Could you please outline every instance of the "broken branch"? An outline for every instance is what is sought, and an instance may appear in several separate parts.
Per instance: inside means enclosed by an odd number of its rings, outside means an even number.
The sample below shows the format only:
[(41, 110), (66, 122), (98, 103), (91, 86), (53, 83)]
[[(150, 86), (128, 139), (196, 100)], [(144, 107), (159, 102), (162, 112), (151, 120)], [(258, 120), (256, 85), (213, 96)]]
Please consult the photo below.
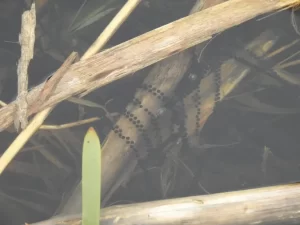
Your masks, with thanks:
[[(44, 121), (43, 119), (39, 119), (32, 122), (23, 130), (11, 144), (0, 158), (0, 176), (4, 170), (12, 160), (15, 156), (25, 144), (30, 137), (34, 134)], [(54, 73), (53, 77), (59, 77), (66, 73), (70, 66), (76, 58), (77, 54), (77, 53), (74, 52), (70, 54), (70, 55), (58, 70)], [(48, 115), (51, 111), (53, 109), (49, 108), (48, 109), (41, 112), (43, 116), (44, 116)]]
[[(161, 60), (207, 40), (211, 38), (211, 35), (215, 34), (242, 23), (259, 15), (286, 7), (298, 3), (298, 0), (274, 0), (270, 1), (250, 0), (231, 0), (226, 2), (191, 15), (161, 27), (107, 50), (100, 53), (87, 59), (74, 64), (62, 79), (53, 95), (42, 105), (41, 110), (54, 105), (72, 96), (83, 92), (87, 90), (92, 90), (105, 85), (122, 78), (129, 74), (153, 64)], [(13, 122), (13, 114), (15, 110), (15, 101), (0, 109), (0, 129), (2, 130), (8, 127)], [(30, 92), (27, 96), (28, 101), (31, 105), (41, 89), (42, 85), (39, 85)]]
[(34, 55), (35, 32), (36, 22), (36, 18), (35, 3), (33, 3), (30, 10), (24, 12), (22, 16), (22, 21), (21, 32), (19, 36), (19, 42), (21, 46), (21, 57), (20, 57), (17, 69), (18, 79), (18, 86), (17, 107), (17, 111), (14, 123), (17, 131), (19, 130), (20, 123), (23, 130), (28, 124), (27, 114), (28, 106), (26, 97), (28, 93), (28, 70), (29, 64), (32, 59)]
[[(300, 183), (292, 183), (294, 184), (281, 185), (247, 190), (237, 191), (201, 196), (196, 196), (166, 200), (155, 201), (142, 203), (114, 206), (102, 209), (101, 214), (101, 225), (116, 224), (114, 225), (123, 224), (131, 225), (135, 224), (152, 225), (200, 224), (211, 225), (229, 225), (234, 224), (238, 225), (251, 224), (266, 224), (270, 225), (283, 224), (299, 224), (300, 220), (300, 203), (298, 200), (300, 197)], [(46, 225), (65, 224), (63, 225), (81, 224), (81, 214), (76, 215), (58, 216), (45, 221), (31, 224), (32, 225)]]

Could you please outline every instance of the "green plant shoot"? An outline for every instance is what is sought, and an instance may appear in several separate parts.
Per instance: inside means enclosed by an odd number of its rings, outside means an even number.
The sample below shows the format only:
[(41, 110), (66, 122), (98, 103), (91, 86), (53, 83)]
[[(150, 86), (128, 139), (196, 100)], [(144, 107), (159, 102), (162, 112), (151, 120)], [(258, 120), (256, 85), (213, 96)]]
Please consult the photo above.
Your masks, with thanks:
[(83, 146), (82, 161), (82, 225), (99, 225), (100, 216), (101, 192), (101, 147), (99, 138), (96, 132), (93, 127), (90, 127), (87, 132), (84, 138)]

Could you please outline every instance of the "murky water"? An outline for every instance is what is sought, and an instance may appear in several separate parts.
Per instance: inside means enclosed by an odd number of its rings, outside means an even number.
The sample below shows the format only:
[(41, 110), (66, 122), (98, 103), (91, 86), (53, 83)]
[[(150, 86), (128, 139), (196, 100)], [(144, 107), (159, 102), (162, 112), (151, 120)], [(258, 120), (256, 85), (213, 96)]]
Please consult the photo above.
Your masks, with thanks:
[[(15, 223), (35, 221), (51, 217), (61, 202), (65, 203), (70, 192), (80, 178), (81, 147), (83, 136), (89, 126), (94, 126), (103, 141), (105, 157), (109, 158), (109, 151), (119, 151), (111, 165), (124, 160), (118, 176), (111, 180), (109, 167), (103, 179), (111, 183), (103, 188), (105, 205), (122, 204), (246, 189), (285, 183), (299, 180), (299, 114), (300, 110), (299, 97), (299, 37), (291, 22), (291, 11), (284, 11), (265, 18), (260, 17), (219, 34), (205, 44), (176, 55), (98, 90), (85, 97), (105, 108), (79, 105), (66, 101), (58, 105), (46, 121), (49, 124), (61, 124), (96, 116), (103, 117), (100, 121), (74, 128), (59, 130), (40, 130), (25, 147), (24, 151), (17, 156), (16, 160), (0, 179), (0, 202), (8, 207), (0, 207), (1, 216), (13, 221), (12, 206), (17, 206), (16, 212), (21, 219)], [(118, 31), (109, 45), (113, 46), (145, 32), (187, 15), (194, 2), (190, 1), (184, 6), (178, 1), (172, 3), (166, 0), (163, 5), (157, 1), (141, 6)], [(40, 82), (46, 78), (37, 74), (48, 74), (61, 64), (46, 54), (42, 54), (32, 66), (32, 85)], [(0, 100), (10, 101), (16, 93), (16, 77), (13, 63), (17, 60), (13, 57), (7, 64), (3, 63), (2, 67), (9, 68), (11, 76), (5, 78)], [(103, 27), (110, 18), (105, 17), (103, 21), (92, 25), (75, 35), (85, 48), (96, 34), (92, 29), (97, 26)], [(4, 131), (0, 134), (2, 153), (17, 135)], [(119, 181), (122, 174), (126, 178), (122, 185), (114, 186), (114, 181)], [(297, 11), (294, 20), (300, 24)], [(10, 50), (13, 54), (20, 54), (15, 50)], [(10, 32), (11, 37), (16, 32)], [(5, 44), (2, 49), (7, 50)]]

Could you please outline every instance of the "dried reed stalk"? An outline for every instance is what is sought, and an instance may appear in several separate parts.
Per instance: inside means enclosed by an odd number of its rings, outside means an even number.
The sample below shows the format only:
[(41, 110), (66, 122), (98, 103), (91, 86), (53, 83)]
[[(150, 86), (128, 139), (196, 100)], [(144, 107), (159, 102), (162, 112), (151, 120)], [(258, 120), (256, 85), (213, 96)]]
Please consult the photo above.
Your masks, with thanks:
[(28, 122), (27, 116), (28, 106), (27, 102), (28, 86), (28, 70), (29, 64), (32, 59), (34, 55), (35, 32), (36, 22), (36, 16), (35, 3), (33, 2), (30, 10), (24, 12), (22, 16), (22, 21), (21, 32), (19, 36), (19, 42), (21, 46), (21, 56), (18, 63), (17, 73), (18, 75), (18, 85), (17, 108), (17, 112), (14, 121), (15, 127), (18, 132), (20, 126), (23, 130), (27, 126)]
[[(87, 90), (92, 90), (105, 85), (122, 78), (129, 74), (153, 64), (161, 60), (207, 40), (211, 38), (211, 35), (215, 34), (242, 23), (259, 15), (284, 8), (292, 5), (299, 4), (299, 0), (270, 0), (266, 1), (256, 0), (231, 0), (173, 22), (128, 41), (98, 54), (88, 59), (75, 63), (61, 81), (56, 90), (47, 102), (44, 103), (40, 110), (56, 104), (68, 98), (73, 95), (81, 93)], [(15, 101), (0, 109), (0, 130), (6, 129), (13, 122), (13, 114), (15, 110)], [(42, 84), (30, 91), (27, 98), (30, 105), (41, 90)]]
[(82, 60), (86, 59), (95, 54), (106, 44), (118, 29), (128, 17), (131, 13), (137, 6), (140, 2), (142, 0), (129, 0), (121, 9), (101, 34), (96, 40), (84, 54), (81, 59)]
[[(0, 176), (4, 170), (7, 166), (13, 159), (15, 156), (26, 143), (29, 139), (38, 129), (42, 124), (44, 120), (45, 119), (39, 119), (35, 120), (30, 122), (30, 123), (17, 137), (6, 150), (0, 158)], [(56, 72), (54, 73), (53, 78), (55, 82), (56, 78), (56, 77), (60, 77), (63, 76), (77, 57), (77, 53), (74, 52), (70, 54), (70, 55)], [(51, 112), (51, 108), (47, 108), (49, 109), (40, 112), (41, 116), (46, 118), (49, 113)], [(46, 82), (46, 87), (49, 87)], [(51, 81), (48, 82), (52, 83)], [(33, 106), (35, 105), (34, 103)]]
[[(102, 203), (104, 206), (110, 197), (123, 182), (127, 180), (137, 164), (137, 159), (130, 146), (113, 131), (108, 134), (102, 149), (102, 162), (103, 166), (102, 181), (103, 179), (102, 194), (103, 198)], [(154, 66), (143, 83), (154, 87), (160, 90), (166, 97), (172, 95), (177, 85), (187, 70), (193, 55), (191, 51), (184, 51), (158, 63)], [(64, 214), (75, 213), (81, 212), (81, 183), (79, 183), (65, 203), (59, 211)], [(135, 142), (135, 148), (141, 150), (139, 144), (142, 134), (133, 127), (130, 122), (122, 115), (116, 124), (121, 129), (125, 131), (124, 135), (128, 136), (131, 140)], [(141, 91), (137, 91), (135, 97), (140, 100), (143, 105), (152, 113), (157, 111), (161, 106), (161, 101), (153, 96), (151, 93)], [(130, 110), (129, 111), (137, 117), (146, 130), (149, 125), (150, 121), (149, 115), (142, 109), (138, 107), (133, 107), (129, 105)], [(218, 3), (223, 2), (223, 0), (204, 1), (198, 0), (191, 11), (193, 13), (211, 6)], [(169, 136), (164, 137), (168, 138)]]
[[(8, 164), (20, 150), (29, 139), (39, 128), (50, 113), (54, 106), (50, 106), (45, 109), (37, 113), (25, 130), (23, 130), (8, 148), (0, 159), (0, 175)], [(64, 75), (65, 73), (65, 67), (69, 68), (68, 62), (72, 60), (72, 63), (77, 57), (77, 53), (72, 53), (69, 57), (64, 63), (62, 67), (51, 77), (50, 81), (47, 81), (39, 93), (36, 97), (36, 101), (32, 104), (30, 106), (29, 110), (27, 110), (27, 101), (23, 99), (26, 104), (26, 108), (22, 108), (23, 115), (25, 110), (26, 115), (27, 120), (27, 113), (30, 114), (35, 113), (40, 107), (43, 102), (48, 100), (50, 96), (56, 89), (58, 84)], [(84, 58), (90, 57), (93, 54), (100, 50), (117, 29), (124, 21), (132, 10), (139, 4), (139, 0), (129, 0), (127, 5), (126, 3), (121, 11), (117, 14), (112, 23), (110, 23), (109, 29), (104, 30), (104, 35), (100, 35), (98, 39), (94, 43), (88, 50), (83, 57)], [(23, 75), (22, 78), (22, 86), (24, 82)], [(21, 117), (19, 119), (24, 119), (25, 118)], [(35, 9), (34, 4), (33, 5), (33, 9)], [(22, 88), (22, 94), (24, 91)], [(22, 105), (24, 106), (23, 100)]]
[[(108, 76), (104, 77), (103, 81), (99, 81), (95, 86), (108, 82), (116, 77), (120, 76), (131, 68), (135, 67), (142, 68), (152, 60), (157, 60), (154, 56), (163, 58), (176, 52), (185, 49), (193, 42), (197, 42), (197, 39), (186, 37), (195, 35), (203, 41), (209, 39), (211, 35), (223, 30), (224, 27), (228, 27), (246, 20), (246, 18), (250, 19), (249, 14), (252, 17), (261, 13), (269, 11), (274, 6), (264, 1), (238, 1), (232, 0), (227, 2), (205, 10), (155, 30), (130, 41), (107, 51), (106, 57), (110, 57), (113, 53), (120, 60), (126, 60), (129, 66), (117, 60), (115, 69), (108, 71)], [(110, 132), (104, 145), (102, 157), (103, 163), (102, 185), (103, 201), (104, 203), (111, 195), (130, 175), (137, 163), (137, 161), (131, 149), (114, 132)], [(159, 89), (166, 95), (171, 95), (178, 82), (181, 78), (189, 63), (191, 57), (190, 53), (187, 51), (178, 54), (154, 66), (144, 83), (149, 84)], [(79, 184), (61, 211), (61, 213), (78, 213), (81, 209), (81, 192)], [(126, 118), (121, 117), (117, 124), (122, 130), (126, 130), (126, 135), (135, 142), (135, 147), (139, 150), (139, 133), (131, 126)], [(150, 96), (137, 93), (143, 104), (152, 112), (159, 108), (161, 105)], [(145, 116), (141, 109), (135, 109), (133, 112), (139, 119), (146, 129), (149, 122), (149, 117)], [(217, 1), (204, 1), (209, 4), (220, 3)], [(111, 68), (107, 61), (102, 65)], [(148, 60), (143, 60), (144, 54), (148, 55)], [(123, 51), (123, 53), (117, 56), (118, 52), (113, 50)], [(133, 52), (129, 52), (130, 44), (133, 48)], [(197, 18), (196, 17), (200, 19), (190, 20), (187, 18)], [(135, 64), (139, 59), (141, 64)], [(199, 36), (195, 34), (199, 31)], [(157, 44), (160, 48), (156, 49)], [(128, 51), (124, 50), (128, 47)], [(196, 15), (203, 15), (198, 17)], [(159, 52), (159, 54), (153, 54)]]
[[(101, 225), (115, 224), (113, 225), (124, 224), (131, 225), (135, 224), (152, 225), (178, 225), (183, 224), (196, 225), (232, 225), (230, 224), (240, 225), (250, 224), (287, 225), (300, 224), (300, 200), (300, 183), (294, 183), (292, 184), (283, 185), (238, 191), (200, 196), (195, 196), (175, 199), (155, 201), (142, 203), (114, 206), (102, 209), (101, 214)], [(49, 225), (62, 224), (66, 225), (81, 224), (81, 215), (58, 216), (45, 221), (31, 224), (32, 225)]]

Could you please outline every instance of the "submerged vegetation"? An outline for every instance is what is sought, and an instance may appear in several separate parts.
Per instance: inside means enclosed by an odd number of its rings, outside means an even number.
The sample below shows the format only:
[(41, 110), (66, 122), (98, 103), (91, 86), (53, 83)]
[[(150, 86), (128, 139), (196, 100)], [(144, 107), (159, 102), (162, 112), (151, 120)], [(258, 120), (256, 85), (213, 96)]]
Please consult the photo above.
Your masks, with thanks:
[[(91, 92), (85, 96), (73, 96), (56, 106), (44, 124), (22, 149), (8, 166), (0, 178), (0, 224), (17, 224), (40, 221), (63, 212), (69, 214), (82, 212), (82, 225), (97, 225), (100, 217), (100, 205), (108, 206), (238, 190), (284, 183), (300, 179), (299, 167), (300, 125), (299, 120), (300, 50), (299, 33), (296, 25), (300, 23), (296, 6), (290, 11), (285, 10), (255, 19), (220, 33), (201, 45), (145, 68), (132, 75)], [(31, 87), (50, 79), (47, 75), (57, 69), (71, 52), (75, 51), (82, 55), (127, 1), (119, 0), (86, 0), (44, 1), (36, 0), (37, 16), (36, 38), (34, 57), (29, 70), (29, 83)], [(197, 0), (152, 0), (140, 2), (108, 42), (105, 49), (115, 46), (187, 15)], [(16, 63), (19, 58), (19, 46), (11, 42), (17, 41), (20, 28), (21, 13), (27, 5), (11, 0), (0, 2), (0, 24), (2, 24), (0, 52), (0, 98), (2, 106), (15, 99), (17, 91)], [(2, 154), (18, 134), (11, 126), (0, 134)], [(69, 201), (69, 196), (73, 197), (78, 184), (82, 191), (82, 206)], [(106, 168), (101, 167), (101, 160), (105, 157)], [(103, 179), (109, 184), (105, 185), (101, 179), (101, 171)], [(101, 150), (106, 149), (105, 154), (101, 155)], [(116, 172), (119, 176), (111, 177)], [(109, 151), (117, 153), (110, 155)]]

